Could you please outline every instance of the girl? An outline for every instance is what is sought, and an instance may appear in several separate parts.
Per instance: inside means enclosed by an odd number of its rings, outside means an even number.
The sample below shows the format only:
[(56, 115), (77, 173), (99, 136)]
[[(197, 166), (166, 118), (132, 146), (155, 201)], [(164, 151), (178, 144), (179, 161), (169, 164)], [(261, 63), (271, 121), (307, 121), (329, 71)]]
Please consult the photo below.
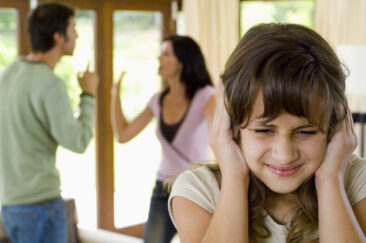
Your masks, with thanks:
[(287, 24), (263, 24), (253, 28), (246, 33), (228, 60), (222, 77), (224, 88), (224, 96), (219, 98), (210, 143), (219, 165), (204, 166), (186, 172), (179, 176), (173, 185), (169, 203), (170, 214), (176, 226), (182, 243), (207, 242), (277, 242), (366, 242), (366, 164), (364, 160), (352, 154), (357, 144), (357, 138), (354, 132), (351, 115), (345, 96), (345, 76), (338, 58), (325, 40), (315, 32), (302, 26)]

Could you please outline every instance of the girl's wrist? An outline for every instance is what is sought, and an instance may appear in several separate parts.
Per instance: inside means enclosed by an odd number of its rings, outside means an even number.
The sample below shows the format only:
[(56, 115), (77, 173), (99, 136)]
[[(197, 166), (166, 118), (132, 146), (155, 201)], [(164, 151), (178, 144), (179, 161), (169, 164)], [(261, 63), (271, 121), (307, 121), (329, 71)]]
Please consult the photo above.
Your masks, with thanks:
[(222, 181), (223, 185), (225, 183), (232, 185), (245, 186), (243, 187), (249, 188), (250, 177), (249, 173), (245, 173), (238, 171), (231, 171), (233, 172), (226, 171), (222, 172)]
[(315, 183), (317, 190), (318, 191), (322, 191), (324, 188), (324, 191), (326, 191), (331, 188), (333, 187), (338, 188), (342, 185), (343, 185), (343, 177), (341, 173), (339, 172), (337, 173), (316, 173), (315, 176)]

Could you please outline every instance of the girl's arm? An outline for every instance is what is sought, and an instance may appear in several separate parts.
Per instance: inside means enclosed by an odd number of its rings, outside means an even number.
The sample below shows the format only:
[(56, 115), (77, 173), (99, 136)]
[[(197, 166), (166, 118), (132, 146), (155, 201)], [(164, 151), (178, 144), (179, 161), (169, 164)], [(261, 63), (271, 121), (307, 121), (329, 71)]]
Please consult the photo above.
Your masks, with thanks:
[(211, 130), (213, 121), (214, 119), (215, 110), (216, 102), (216, 98), (213, 94), (206, 104), (205, 109), (205, 117), (207, 121), (209, 126), (209, 130)]
[[(343, 178), (345, 170), (349, 161), (351, 155), (357, 144), (357, 138), (353, 130), (352, 119), (349, 114), (341, 128), (332, 138), (328, 146), (323, 162), (315, 174), (316, 180), (316, 186), (318, 198), (319, 222), (319, 239), (321, 243), (326, 242), (330, 242), (334, 243), (341, 242), (351, 242), (355, 243), (362, 242), (366, 242), (365, 236), (362, 230), (361, 226), (365, 226), (365, 221), (366, 207), (360, 208), (361, 204), (366, 204), (362, 200), (360, 205), (356, 204), (355, 207), (356, 217), (349, 202), (345, 191)], [(356, 219), (358, 218), (360, 222)]]
[(353, 211), (360, 226), (363, 232), (364, 236), (366, 236), (366, 198), (357, 203), (353, 206)]
[(248, 199), (249, 171), (238, 145), (234, 142), (232, 138), (229, 118), (223, 103), (223, 96), (218, 98), (215, 116), (209, 138), (211, 147), (220, 166), (222, 177), (220, 196), (213, 216), (204, 209), (191, 201), (181, 197), (174, 197), (172, 201), (173, 214), (180, 239), (182, 243), (207, 242), (237, 243), (249, 242), (248, 231)]
[(119, 143), (123, 143), (129, 141), (134, 137), (146, 127), (153, 117), (152, 112), (147, 106), (144, 111), (137, 116), (132, 122), (128, 122), (125, 118), (122, 108), (120, 97), (120, 89), (121, 83), (126, 72), (122, 72), (119, 81), (113, 85), (111, 92), (111, 120), (113, 132), (117, 138)]

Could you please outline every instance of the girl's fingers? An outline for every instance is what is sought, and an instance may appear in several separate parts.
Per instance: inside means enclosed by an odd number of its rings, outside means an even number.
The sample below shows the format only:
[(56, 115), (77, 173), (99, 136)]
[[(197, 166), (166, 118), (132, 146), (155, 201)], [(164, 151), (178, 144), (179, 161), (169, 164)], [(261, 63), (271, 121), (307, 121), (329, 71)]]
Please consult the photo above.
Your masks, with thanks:
[(352, 114), (350, 110), (349, 111), (349, 120), (351, 131), (354, 135), (355, 133), (354, 128), (354, 124)]
[(225, 108), (224, 101), (224, 96), (221, 94), (220, 93), (217, 97), (217, 102), (213, 123), (213, 130), (214, 130), (216, 134), (220, 134), (224, 131), (222, 130), (228, 130), (226, 129), (230, 128), (230, 120), (228, 116), (227, 112)]

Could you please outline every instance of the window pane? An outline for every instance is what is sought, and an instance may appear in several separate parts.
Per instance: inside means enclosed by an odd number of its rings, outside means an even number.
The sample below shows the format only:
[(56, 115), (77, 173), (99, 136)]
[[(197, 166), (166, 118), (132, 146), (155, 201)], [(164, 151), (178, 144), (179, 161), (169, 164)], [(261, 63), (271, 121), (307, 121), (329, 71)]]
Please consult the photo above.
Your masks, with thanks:
[(177, 34), (182, 35), (186, 35), (185, 24), (185, 16), (183, 11), (179, 11), (177, 15), (177, 21), (176, 19), (177, 27)]
[[(95, 143), (93, 138), (84, 154), (80, 154), (74, 153), (61, 147), (57, 151), (57, 166), (60, 171), (61, 177), (62, 196), (68, 198), (75, 198), (79, 221), (79, 225), (85, 228), (96, 228), (96, 201), (95, 178)], [(73, 56), (64, 56), (56, 66), (56, 75), (63, 79), (66, 83), (72, 106), (76, 114), (78, 113), (79, 96), (81, 92), (77, 79), (77, 72), (85, 70), (88, 62), (90, 63), (89, 67), (92, 71), (94, 67), (94, 16), (93, 11), (78, 11), (76, 15), (76, 29), (79, 36), (77, 40)]]
[(240, 6), (241, 10), (240, 17), (240, 22), (241, 36), (250, 28), (255, 25), (261, 23), (277, 22), (290, 23), (294, 23), (304, 25), (308, 27), (313, 28), (314, 24), (314, 1), (310, 0), (298, 1), (291, 1), (242, 1)]
[[(346, 92), (348, 104), (352, 113), (366, 113), (366, 85), (365, 80), (366, 72), (365, 67), (366, 45), (338, 44), (336, 47), (336, 51), (340, 60), (347, 68), (346, 73), (347, 73), (346, 88)], [(363, 151), (361, 150), (362, 140), (365, 144), (366, 141), (365, 136), (365, 123), (362, 128), (360, 121), (356, 123), (354, 119), (354, 130), (358, 138), (358, 145), (354, 152), (354, 153), (358, 153), (361, 157), (365, 156), (366, 147), (364, 143)]]
[[(160, 89), (160, 78), (157, 73), (158, 67), (158, 57), (160, 50), (161, 17), (160, 12), (115, 11), (114, 16), (114, 47), (113, 51), (114, 65), (114, 79), (116, 81), (122, 70), (128, 71), (122, 84), (121, 98), (124, 112), (126, 119), (130, 121), (137, 116), (140, 112), (144, 110), (152, 95)], [(160, 158), (160, 145), (155, 135), (155, 122), (152, 122), (135, 138), (126, 144), (119, 144), (115, 141), (114, 155), (115, 167), (115, 226), (122, 227), (143, 222), (147, 219), (150, 197), (155, 175)]]
[(16, 30), (16, 9), (0, 9), (0, 66), (0, 74), (4, 69), (4, 68), (16, 59), (17, 53)]

